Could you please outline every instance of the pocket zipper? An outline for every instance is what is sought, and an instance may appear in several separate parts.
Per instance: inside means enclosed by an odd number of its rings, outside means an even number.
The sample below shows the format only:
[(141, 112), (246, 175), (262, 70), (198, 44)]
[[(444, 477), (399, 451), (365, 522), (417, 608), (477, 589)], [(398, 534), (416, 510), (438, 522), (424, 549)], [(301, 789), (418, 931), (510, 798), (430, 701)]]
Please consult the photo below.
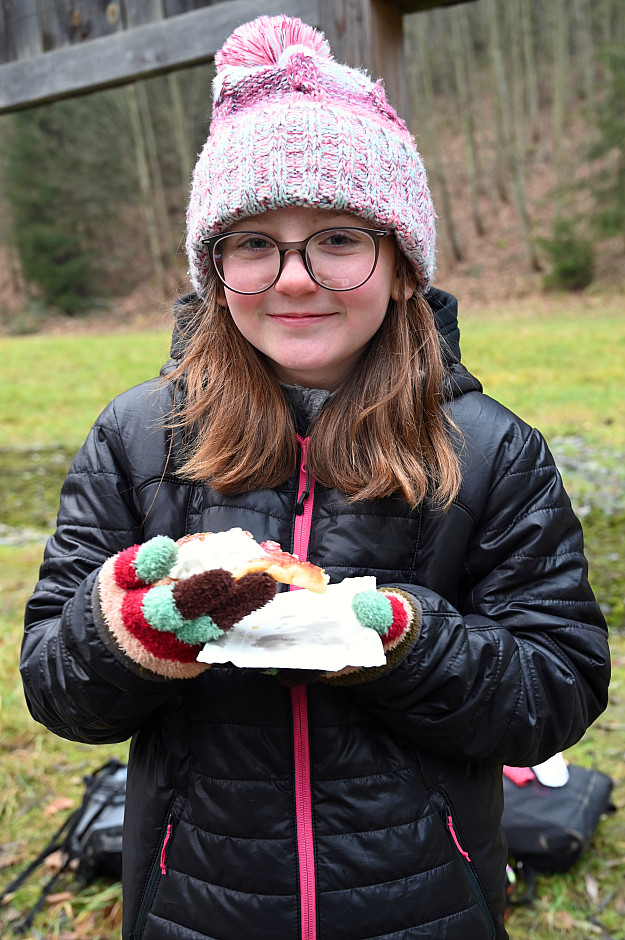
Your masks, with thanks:
[(167, 849), (173, 834), (173, 815), (169, 811), (166, 823), (163, 827), (159, 840), (159, 848), (152, 864), (146, 884), (132, 935), (132, 940), (141, 940), (147, 919), (155, 897), (160, 877), (165, 876), (167, 872), (166, 862), (167, 858)]
[(491, 940), (496, 937), (493, 919), (481, 886), (475, 872), (468, 852), (463, 847), (456, 832), (450, 806), (443, 798), (442, 806), (439, 802), (439, 808), (450, 840), (458, 854), (459, 860), (466, 878), (470, 886), (479, 908), (488, 927)]

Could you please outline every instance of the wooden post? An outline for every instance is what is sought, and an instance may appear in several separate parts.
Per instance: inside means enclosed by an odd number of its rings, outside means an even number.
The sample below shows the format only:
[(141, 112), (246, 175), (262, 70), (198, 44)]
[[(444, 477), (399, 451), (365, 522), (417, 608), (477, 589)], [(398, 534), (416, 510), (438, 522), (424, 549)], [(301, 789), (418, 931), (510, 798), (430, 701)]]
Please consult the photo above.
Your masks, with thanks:
[(337, 61), (364, 68), (374, 80), (383, 76), (389, 101), (402, 117), (407, 117), (407, 96), (404, 65), (402, 13), (396, 5), (386, 0), (317, 0), (318, 20)]
[(26, 60), (42, 53), (43, 45), (36, 0), (24, 0), (16, 10), (12, 5), (3, 6), (3, 43), (13, 47), (7, 49), (7, 59), (11, 59), (13, 55), (17, 58)]

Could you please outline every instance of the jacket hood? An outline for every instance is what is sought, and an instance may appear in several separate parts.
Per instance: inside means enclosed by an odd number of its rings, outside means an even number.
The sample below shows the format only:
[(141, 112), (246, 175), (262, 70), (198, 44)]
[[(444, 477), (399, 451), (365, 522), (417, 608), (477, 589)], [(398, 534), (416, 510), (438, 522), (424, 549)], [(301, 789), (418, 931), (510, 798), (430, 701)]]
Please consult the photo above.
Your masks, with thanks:
[[(425, 295), (434, 316), (436, 327), (440, 337), (443, 359), (449, 371), (452, 397), (458, 397), (472, 390), (482, 391), (482, 385), (471, 375), (461, 363), (460, 332), (458, 321), (458, 303), (455, 297), (442, 289), (430, 287)], [(190, 293), (177, 300), (174, 305), (174, 324), (170, 352), (170, 361), (161, 369), (161, 374), (166, 374), (174, 368), (174, 363), (181, 358), (184, 352), (186, 327), (190, 318), (189, 310), (193, 308), (197, 295)]]

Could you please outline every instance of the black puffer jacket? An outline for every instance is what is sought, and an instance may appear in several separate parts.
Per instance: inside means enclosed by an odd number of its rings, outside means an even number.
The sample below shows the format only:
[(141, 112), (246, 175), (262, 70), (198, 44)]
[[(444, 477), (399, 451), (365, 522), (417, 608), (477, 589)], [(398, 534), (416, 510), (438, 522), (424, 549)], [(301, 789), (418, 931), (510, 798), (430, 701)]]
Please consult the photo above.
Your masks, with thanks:
[[(179, 479), (160, 420), (170, 407), (170, 389), (156, 380), (119, 396), (97, 420), (64, 485), (57, 530), (47, 547), (40, 581), (29, 604), (21, 664), (27, 699), (34, 717), (60, 736), (96, 744), (132, 738), (124, 840), (124, 937), (136, 940), (313, 940), (503, 939), (505, 846), (498, 828), (502, 804), (501, 763), (532, 764), (574, 743), (606, 705), (609, 666), (605, 624), (587, 583), (581, 532), (541, 436), (484, 394), (461, 366), (450, 364), (453, 418), (463, 433), (463, 487), (450, 511), (411, 510), (399, 499), (350, 504), (336, 491), (312, 485), (303, 514), (294, 512), (306, 480), (303, 471), (275, 490), (229, 497)], [(340, 688), (316, 682), (291, 689), (268, 675), (216, 666), (192, 681), (159, 681), (140, 674), (103, 644), (93, 622), (91, 595), (98, 568), (111, 553), (159, 533), (176, 538), (193, 531), (226, 529), (235, 525), (308, 555), (336, 580), (366, 573), (411, 592), (422, 609), (421, 633), (407, 657), (381, 679)], [(456, 337), (450, 298), (438, 293), (439, 324), (453, 348)]]

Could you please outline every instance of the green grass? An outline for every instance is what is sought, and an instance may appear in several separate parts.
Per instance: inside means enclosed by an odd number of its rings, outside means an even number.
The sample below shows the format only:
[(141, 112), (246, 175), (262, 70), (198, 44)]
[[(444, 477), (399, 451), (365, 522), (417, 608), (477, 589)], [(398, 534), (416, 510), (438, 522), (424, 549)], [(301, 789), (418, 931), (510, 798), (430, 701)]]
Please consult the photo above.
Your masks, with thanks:
[[(42, 551), (42, 536), (53, 527), (60, 486), (73, 452), (80, 445), (97, 414), (114, 394), (157, 373), (167, 354), (169, 337), (164, 329), (153, 332), (72, 336), (37, 336), (0, 339), (0, 478), (0, 605), (0, 815), (3, 837), (0, 847), (0, 890), (37, 851), (59, 825), (59, 817), (44, 813), (55, 798), (68, 795), (77, 803), (82, 790), (82, 778), (113, 755), (125, 760), (127, 745), (96, 748), (60, 740), (32, 721), (26, 708), (17, 669), (23, 606), (33, 586)], [(462, 320), (463, 359), (482, 380), (486, 390), (541, 429), (552, 443), (575, 504), (582, 514), (593, 585), (606, 611), (612, 634), (614, 673), (609, 708), (568, 756), (571, 760), (607, 771), (616, 782), (615, 801), (619, 805), (625, 777), (625, 543), (625, 398), (621, 391), (625, 344), (625, 323), (618, 300), (564, 301), (550, 298), (537, 310), (522, 302), (502, 310), (469, 313)], [(602, 821), (592, 846), (572, 872), (540, 878), (536, 904), (515, 910), (508, 924), (511, 940), (588, 940), (593, 937), (625, 940), (625, 821), (621, 812)], [(69, 877), (59, 885), (59, 894), (38, 918), (30, 938), (108, 940), (120, 937), (120, 886), (98, 883), (79, 893), (63, 894), (74, 885)], [(41, 875), (35, 876), (0, 912), (0, 936), (11, 937), (10, 923), (35, 900)]]
[(547, 308), (538, 312), (532, 304), (519, 304), (503, 311), (496, 309), (483, 313), (471, 313), (461, 320), (461, 342), (464, 362), (483, 382), (487, 393), (498, 399), (542, 431), (548, 438), (581, 434), (592, 443), (623, 449), (625, 445), (625, 397), (622, 393), (625, 356), (625, 319), (618, 298), (609, 305), (599, 301), (574, 302), (568, 298), (561, 301), (550, 301)]
[(169, 333), (163, 329), (138, 333), (56, 336), (0, 337), (0, 356), (3, 366), (0, 372), (0, 448), (15, 447), (62, 447), (75, 451), (83, 441), (92, 423), (102, 409), (115, 394), (156, 374), (167, 357), (169, 345)]

